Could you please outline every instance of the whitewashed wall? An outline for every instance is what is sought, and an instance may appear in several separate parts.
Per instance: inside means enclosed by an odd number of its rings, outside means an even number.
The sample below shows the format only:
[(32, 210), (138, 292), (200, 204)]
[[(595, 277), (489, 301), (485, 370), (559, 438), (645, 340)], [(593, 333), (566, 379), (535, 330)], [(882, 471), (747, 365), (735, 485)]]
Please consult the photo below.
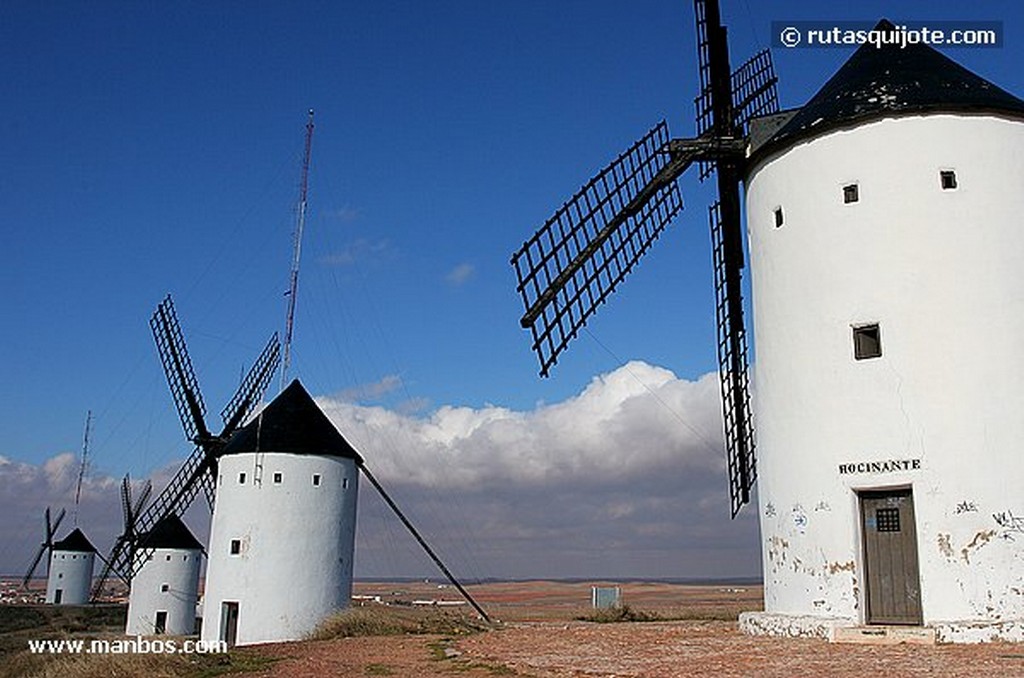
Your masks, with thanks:
[[(766, 612), (864, 621), (863, 563), (856, 490), (900, 486), (914, 489), (924, 622), (1024, 620), (1024, 326), (1024, 123), (987, 116), (929, 115), (882, 120), (805, 141), (761, 163), (748, 180), (747, 211), (751, 261), (756, 356), (754, 379)], [(853, 359), (852, 324), (879, 322), (883, 357), (859, 362)], [(920, 459), (919, 470), (839, 474), (840, 463)], [(955, 169), (959, 188), (941, 190), (939, 171)], [(844, 205), (842, 187), (857, 182), (860, 201)], [(785, 225), (776, 229), (773, 212), (782, 207)]]
[(149, 635), (154, 633), (157, 611), (167, 611), (165, 633), (169, 635), (189, 635), (195, 633), (195, 625), (201, 552), (194, 549), (159, 548), (151, 550), (140, 550), (136, 558), (149, 557), (132, 580), (127, 617), (126, 635)]
[[(351, 594), (358, 481), (358, 470), (353, 459), (323, 456), (262, 453), (262, 482), (256, 483), (256, 453), (226, 455), (220, 459), (218, 484), (208, 556), (202, 639), (219, 639), (223, 601), (239, 601), (238, 644), (245, 644), (300, 639), (333, 611), (348, 605)], [(240, 539), (240, 554), (230, 555), (231, 540)], [(320, 474), (320, 486), (313, 486), (313, 475)], [(274, 483), (274, 473), (281, 473), (281, 484)], [(243, 472), (246, 480), (238, 482)]]
[(95, 556), (93, 552), (53, 550), (51, 554), (47, 584), (46, 603), (54, 603), (57, 589), (62, 589), (61, 605), (79, 605), (89, 603)]

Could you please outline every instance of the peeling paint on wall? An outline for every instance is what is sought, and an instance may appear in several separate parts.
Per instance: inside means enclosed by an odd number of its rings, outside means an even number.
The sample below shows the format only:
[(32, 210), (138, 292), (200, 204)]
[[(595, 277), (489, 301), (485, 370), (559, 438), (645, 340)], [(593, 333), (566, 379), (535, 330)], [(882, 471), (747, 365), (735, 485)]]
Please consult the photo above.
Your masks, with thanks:
[(851, 560), (843, 563), (835, 562), (827, 564), (828, 573), (833, 575), (843, 571), (853, 572), (855, 568), (855, 563)]
[(970, 554), (976, 551), (984, 546), (997, 534), (996, 530), (986, 530), (976, 533), (973, 539), (961, 551), (961, 555), (966, 563), (970, 564)]
[(950, 542), (951, 540), (951, 535), (947, 533), (940, 533), (937, 535), (938, 547), (939, 551), (943, 556), (949, 560), (955, 560), (954, 552)]
[(957, 515), (970, 512), (977, 512), (978, 510), (976, 503), (973, 501), (963, 501), (958, 503), (954, 511), (955, 514)]

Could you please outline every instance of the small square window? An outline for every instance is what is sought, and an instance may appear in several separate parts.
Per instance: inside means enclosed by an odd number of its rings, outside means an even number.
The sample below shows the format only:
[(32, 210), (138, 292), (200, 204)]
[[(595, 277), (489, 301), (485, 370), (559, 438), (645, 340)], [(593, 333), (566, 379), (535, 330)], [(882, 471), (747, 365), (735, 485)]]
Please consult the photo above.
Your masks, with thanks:
[(165, 593), (169, 591), (169, 585), (165, 583), (161, 585), (161, 592)]
[(348, 487), (349, 481), (347, 477), (343, 478), (342, 485), (342, 489), (347, 489)]
[(880, 329), (878, 324), (872, 324), (853, 327), (854, 356), (856, 360), (861, 360), (880, 357), (882, 353), (880, 341)]
[(273, 480), (274, 484), (279, 484), (283, 481), (282, 480), (283, 477), (281, 472), (275, 472), (273, 475)]
[(232, 539), (230, 543), (230, 555), (236, 555), (240, 554), (241, 547), (241, 543), (240, 539)]
[(899, 508), (878, 508), (876, 511), (876, 528), (878, 532), (901, 532)]
[(784, 222), (784, 216), (782, 206), (775, 208), (774, 213), (774, 224), (777, 229), (782, 226)]
[(942, 170), (940, 173), (940, 182), (942, 190), (952, 190), (957, 188), (957, 180), (955, 171), (951, 170)]
[(245, 472), (241, 472), (238, 476), (238, 480), (239, 484), (245, 484), (246, 480), (246, 474)]
[(312, 478), (312, 482), (313, 486), (320, 486), (321, 479), (321, 475), (319, 474), (313, 474)]
[(850, 184), (843, 187), (843, 200), (845, 204), (855, 203), (859, 201), (859, 186), (855, 182), (854, 184)]
[(171, 559), (171, 554), (170, 556), (169, 554), (165, 556), (165, 561), (169, 562)]

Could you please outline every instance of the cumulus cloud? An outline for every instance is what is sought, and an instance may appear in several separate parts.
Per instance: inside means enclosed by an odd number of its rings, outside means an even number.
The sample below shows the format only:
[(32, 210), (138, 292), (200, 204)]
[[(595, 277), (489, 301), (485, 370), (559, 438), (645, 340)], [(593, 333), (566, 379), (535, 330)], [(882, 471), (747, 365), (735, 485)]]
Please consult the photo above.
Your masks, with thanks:
[[(0, 456), (0, 515), (6, 516), (0, 523), (0, 574), (23, 576), (45, 535), (44, 512), (48, 506), (54, 519), (63, 508), (67, 513), (57, 532), (57, 540), (66, 536), (75, 526), (75, 493), (79, 469), (79, 459), (73, 453), (60, 453), (37, 465), (16, 461)], [(77, 514), (78, 525), (98, 550), (105, 554), (122, 528), (120, 497), (121, 479), (100, 473), (86, 473), (83, 479)], [(185, 520), (202, 540), (208, 530), (208, 520), (190, 510)], [(156, 490), (163, 489), (178, 465), (174, 464), (169, 467), (155, 470), (151, 477)], [(36, 570), (36, 576), (45, 576), (46, 566), (44, 561)], [(133, 480), (133, 487), (138, 493), (144, 480)]]
[[(756, 525), (751, 511), (730, 522), (719, 407), (717, 374), (692, 381), (678, 379), (669, 370), (634, 361), (591, 382), (581, 393), (564, 401), (521, 412), (498, 406), (476, 408), (444, 406), (424, 418), (322, 397), (318, 403), (427, 534), (433, 534), (448, 555), (474, 577), (600, 576), (677, 577), (756, 576), (759, 570)], [(411, 567), (408, 563), (394, 563), (389, 554), (403, 538), (387, 526), (387, 510), (376, 505), (369, 486), (363, 489), (357, 568)], [(389, 573), (416, 575), (423, 570), (403, 570)]]
[(492, 405), (479, 408), (443, 406), (425, 418), (407, 416), (382, 407), (367, 407), (325, 397), (318, 402), (347, 438), (379, 469), (382, 477), (433, 487), (470, 487), (485, 484), (535, 484), (608, 482), (670, 469), (718, 472), (724, 465), (720, 449), (717, 379), (712, 374), (694, 382), (677, 379), (670, 371), (635, 362), (595, 379), (578, 395), (560, 403), (540, 406), (526, 413)]
[[(444, 406), (426, 414), (359, 403), (350, 392), (320, 397), (316, 400), (454, 572), (469, 579), (493, 577), (699, 577), (758, 576), (760, 562), (755, 511), (746, 510), (737, 521), (730, 521), (716, 374), (691, 381), (677, 378), (670, 370), (634, 361), (609, 373), (595, 377), (580, 393), (563, 401), (520, 411), (494, 405), (480, 407)], [(12, 519), (0, 522), (0, 541), (5, 545), (0, 570), (13, 573), (26, 566), (41, 538), (43, 508), (71, 504), (77, 468), (74, 455), (64, 453), (35, 466), (0, 458), (0, 512)], [(366, 482), (360, 488), (356, 565), (357, 576), (438, 576), (433, 566)], [(90, 476), (84, 485), (80, 525), (103, 551), (121, 529), (117, 478)], [(185, 519), (203, 541), (208, 537), (208, 514), (202, 502), (196, 502)], [(153, 472), (155, 488), (164, 486), (177, 465)], [(363, 392), (380, 392), (396, 385), (396, 377), (385, 377)]]

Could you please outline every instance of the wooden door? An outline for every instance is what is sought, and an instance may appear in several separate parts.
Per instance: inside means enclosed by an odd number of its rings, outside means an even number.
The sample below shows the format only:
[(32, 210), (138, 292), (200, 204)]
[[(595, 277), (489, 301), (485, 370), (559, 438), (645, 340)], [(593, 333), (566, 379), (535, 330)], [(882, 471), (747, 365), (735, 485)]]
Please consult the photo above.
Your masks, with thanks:
[(167, 615), (167, 611), (157, 611), (154, 626), (154, 634), (158, 635), (166, 633)]
[(860, 496), (866, 578), (867, 624), (904, 624), (913, 625), (922, 623), (922, 612), (913, 496), (911, 489), (863, 492)]
[(239, 602), (222, 602), (221, 623), (221, 639), (230, 647), (235, 646), (237, 639), (237, 630), (239, 611)]

